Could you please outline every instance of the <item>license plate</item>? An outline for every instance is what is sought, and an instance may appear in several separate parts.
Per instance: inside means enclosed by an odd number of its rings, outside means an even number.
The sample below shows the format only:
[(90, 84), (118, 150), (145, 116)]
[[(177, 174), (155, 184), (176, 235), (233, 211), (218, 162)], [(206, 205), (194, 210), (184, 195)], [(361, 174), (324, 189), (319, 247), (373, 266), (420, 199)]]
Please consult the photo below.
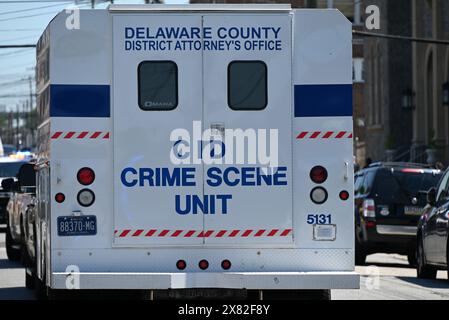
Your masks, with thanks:
[(405, 205), (404, 210), (405, 215), (421, 215), (422, 209), (424, 208), (418, 207), (410, 206), (406, 206)]
[(87, 216), (61, 216), (57, 218), (57, 222), (58, 236), (81, 236), (96, 235), (97, 229), (96, 216), (89, 215)]

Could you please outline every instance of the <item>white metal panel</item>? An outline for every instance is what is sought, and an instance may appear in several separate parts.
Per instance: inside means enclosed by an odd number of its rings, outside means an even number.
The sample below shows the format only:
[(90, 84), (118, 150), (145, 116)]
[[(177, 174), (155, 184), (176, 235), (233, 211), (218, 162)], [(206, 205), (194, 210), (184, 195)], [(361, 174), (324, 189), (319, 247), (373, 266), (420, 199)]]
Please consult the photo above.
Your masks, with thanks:
[[(177, 247), (167, 248), (124, 248), (79, 250), (75, 249), (53, 250), (53, 272), (64, 272), (69, 265), (76, 265), (83, 272), (181, 272), (176, 267), (176, 262), (180, 259), (184, 259), (187, 264), (186, 269), (182, 272), (224, 272), (221, 266), (222, 260), (227, 259), (231, 261), (232, 265), (229, 272), (294, 272), (299, 271), (303, 272), (316, 271), (352, 271), (354, 262), (354, 251), (347, 249), (285, 249), (273, 248), (269, 249), (249, 248), (244, 249), (231, 246), (223, 248), (198, 247), (182, 248)], [(198, 264), (201, 259), (206, 259), (209, 263), (209, 268), (205, 271), (200, 270)]]
[[(205, 15), (202, 24), (215, 30), (222, 28), (247, 28), (262, 26), (280, 29), (276, 39), (272, 34), (267, 37), (268, 40), (281, 40), (281, 50), (245, 49), (245, 44), (250, 42), (251, 38), (246, 42), (245, 39), (238, 38), (242, 46), (240, 50), (233, 48), (226, 50), (212, 50), (204, 51), (204, 125), (206, 130), (218, 123), (226, 129), (257, 130), (264, 129), (268, 132), (272, 129), (278, 130), (278, 167), (287, 167), (287, 185), (283, 186), (276, 185), (244, 186), (241, 183), (235, 186), (229, 186), (223, 183), (217, 187), (205, 183), (205, 194), (223, 194), (233, 196), (228, 202), (228, 211), (226, 215), (218, 214), (205, 216), (205, 230), (216, 230), (225, 229), (245, 231), (252, 230), (250, 236), (244, 237), (206, 238), (206, 244), (228, 244), (239, 245), (287, 244), (292, 242), (293, 232), (285, 237), (267, 237), (268, 231), (274, 229), (286, 230), (292, 228), (291, 145), (291, 41), (291, 16), (287, 14), (272, 14), (268, 15)], [(267, 91), (268, 103), (265, 109), (252, 111), (232, 110), (228, 105), (228, 67), (231, 62), (241, 60), (263, 61), (267, 68)], [(247, 158), (245, 164), (222, 164), (205, 165), (205, 172), (212, 167), (218, 167), (223, 171), (231, 166), (240, 170), (244, 167), (268, 167), (263, 164), (248, 164)], [(267, 230), (262, 236), (253, 236), (258, 230)], [(245, 152), (250, 150), (247, 145)], [(234, 144), (234, 156), (236, 152)]]
[(213, 3), (215, 4), (174, 4), (170, 5), (158, 4), (147, 5), (137, 4), (114, 4), (109, 6), (108, 9), (112, 12), (131, 12), (135, 13), (150, 12), (155, 12), (159, 11), (164, 12), (200, 12), (204, 11), (209, 12), (250, 12), (253, 14), (264, 12), (272, 12), (287, 11), (291, 10), (291, 4), (223, 4)]
[(50, 73), (51, 84), (91, 84), (95, 85), (106, 84), (110, 84), (111, 80), (112, 50), (112, 26), (109, 12), (105, 10), (79, 10), (80, 16), (80, 22), (79, 29), (67, 29), (66, 22), (72, 19), (73, 11), (66, 12), (65, 10), (58, 14), (50, 24), (50, 35), (51, 39), (50, 52), (50, 58), (51, 62)]
[[(352, 117), (343, 113), (340, 109), (351, 107), (347, 96), (343, 96), (345, 105), (337, 104), (330, 109), (320, 105), (326, 112), (312, 116), (295, 115), (293, 122), (293, 139), (294, 211), (299, 214), (294, 222), (295, 228), (300, 236), (295, 238), (295, 243), (301, 248), (354, 248), (353, 172), (353, 126)], [(293, 68), (293, 85), (302, 87), (305, 91), (314, 90), (315, 98), (299, 96), (295, 98), (295, 103), (303, 104), (302, 108), (311, 109), (317, 99), (326, 104), (342, 98), (339, 96), (320, 99), (325, 94), (346, 94), (352, 83), (352, 25), (338, 10), (293, 10), (294, 47)], [(331, 224), (336, 224), (336, 241), (313, 241), (313, 224), (307, 224), (308, 215), (331, 215)], [(310, 180), (310, 170), (317, 165), (325, 167), (328, 172), (328, 179), (322, 186), (328, 191), (328, 199), (323, 205), (315, 205), (310, 198), (310, 191), (318, 185)], [(347, 190), (351, 196), (346, 202), (339, 199), (339, 191)], [(303, 132), (308, 132), (304, 139), (296, 138)], [(303, 102), (306, 98), (313, 101)], [(344, 134), (338, 139), (340, 133)]]
[[(50, 156), (50, 186), (43, 189), (50, 194), (42, 195), (42, 201), (51, 208), (48, 223), (48, 227), (51, 234), (51, 248), (110, 248), (113, 231), (112, 218), (112, 147), (111, 138), (107, 139), (102, 138), (107, 134), (112, 135), (111, 117), (92, 118), (88, 117), (53, 117), (48, 120), (51, 155)], [(72, 13), (61, 12), (50, 22), (50, 85), (110, 85), (111, 81), (112, 55), (112, 27), (109, 12), (98, 10), (80, 10), (80, 29), (69, 29), (65, 26)], [(97, 218), (97, 234), (92, 236), (58, 237), (56, 225), (57, 217), (71, 215), (78, 210), (85, 214), (94, 214)], [(91, 167), (95, 172), (96, 178), (93, 184), (87, 187), (94, 191), (96, 198), (94, 204), (88, 208), (81, 207), (76, 198), (78, 192), (85, 187), (78, 183), (76, 176), (78, 171), (83, 167)], [(63, 192), (67, 199), (61, 204), (55, 202), (54, 197), (57, 192)], [(101, 132), (97, 139), (88, 138), (95, 132)], [(76, 137), (83, 132), (89, 132), (82, 140)], [(50, 139), (57, 132), (62, 132), (58, 139)], [(71, 139), (66, 135), (73, 132)], [(51, 259), (46, 259), (49, 264)]]
[(334, 289), (358, 289), (360, 286), (360, 275), (354, 272), (293, 272), (289, 273), (275, 272), (259, 272), (255, 273), (76, 273), (72, 274), (64, 273), (53, 273), (52, 278), (53, 278), (52, 287), (66, 289), (66, 281), (68, 276), (79, 276), (80, 289), (158, 289), (211, 288), (248, 289)]
[[(185, 230), (203, 230), (203, 218), (201, 214), (180, 216), (175, 210), (175, 195), (195, 194), (201, 197), (203, 192), (203, 173), (201, 164), (188, 165), (189, 168), (195, 168), (195, 186), (172, 186), (150, 187), (147, 182), (144, 186), (125, 187), (120, 179), (123, 168), (131, 167), (138, 170), (140, 168), (167, 168), (171, 170), (181, 167), (170, 162), (170, 153), (174, 143), (170, 141), (170, 135), (173, 129), (183, 128), (190, 131), (194, 121), (202, 121), (202, 60), (201, 51), (190, 50), (140, 51), (125, 50), (125, 27), (147, 27), (154, 31), (158, 28), (178, 26), (201, 28), (201, 15), (154, 14), (138, 15), (117, 14), (113, 16), (114, 47), (113, 52), (114, 80), (113, 95), (114, 149), (114, 224), (116, 230), (128, 230), (155, 229), (158, 234), (166, 229)], [(178, 106), (172, 111), (143, 111), (138, 106), (137, 72), (139, 63), (151, 60), (169, 60), (175, 62), (178, 68)], [(143, 234), (138, 237), (114, 237), (114, 245), (202, 244), (202, 237), (147, 237)]]
[(352, 24), (340, 11), (331, 9), (324, 9), (322, 10), (294, 10), (294, 23), (295, 35), (293, 40), (295, 57), (293, 60), (293, 84), (352, 84)]

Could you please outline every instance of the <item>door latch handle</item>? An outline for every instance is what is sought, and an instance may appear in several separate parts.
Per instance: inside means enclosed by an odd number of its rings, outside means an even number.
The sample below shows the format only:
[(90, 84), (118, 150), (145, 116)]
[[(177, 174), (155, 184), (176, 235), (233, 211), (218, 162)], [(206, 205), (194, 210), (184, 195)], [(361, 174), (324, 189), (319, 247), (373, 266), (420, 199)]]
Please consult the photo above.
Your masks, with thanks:
[(348, 180), (349, 178), (349, 164), (348, 162), (344, 162), (345, 168), (344, 180)]

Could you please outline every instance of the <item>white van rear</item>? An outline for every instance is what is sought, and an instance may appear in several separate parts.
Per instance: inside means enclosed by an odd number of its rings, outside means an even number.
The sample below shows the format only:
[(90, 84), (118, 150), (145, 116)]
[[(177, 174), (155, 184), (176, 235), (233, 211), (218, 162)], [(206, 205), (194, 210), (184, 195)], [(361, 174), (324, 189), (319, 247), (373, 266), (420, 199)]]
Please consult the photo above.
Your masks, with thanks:
[(145, 289), (152, 290), (210, 288), (257, 290), (358, 288), (359, 276), (354, 272), (352, 124), (352, 47), (351, 24), (338, 10), (295, 10), (283, 5), (243, 5), (133, 6), (111, 5), (108, 10), (80, 10), (80, 28), (69, 28), (73, 13), (62, 12), (53, 19), (38, 44), (38, 89), (41, 120), (38, 170), (39, 200), (37, 274), (46, 286), (56, 289)]

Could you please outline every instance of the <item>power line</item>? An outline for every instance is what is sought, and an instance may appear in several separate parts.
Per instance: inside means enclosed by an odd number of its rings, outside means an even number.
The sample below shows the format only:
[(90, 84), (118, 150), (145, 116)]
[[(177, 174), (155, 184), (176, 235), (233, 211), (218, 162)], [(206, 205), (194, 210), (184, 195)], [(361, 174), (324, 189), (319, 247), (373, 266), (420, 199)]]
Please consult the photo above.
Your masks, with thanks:
[(19, 48), (35, 48), (36, 46), (36, 44), (24, 44), (16, 45), (13, 44), (9, 45), (0, 45), (0, 49), (4, 49)]
[[(0, 95), (1, 100), (2, 99), (17, 98), (28, 98), (30, 97), (30, 93), (19, 93), (17, 94), (10, 94)], [(34, 96), (36, 96), (36, 94), (31, 94)]]
[(407, 41), (415, 42), (424, 43), (438, 44), (449, 45), (449, 40), (443, 40), (426, 38), (412, 37), (386, 34), (378, 33), (361, 31), (353, 30), (353, 34), (361, 36), (370, 37), (382, 38), (389, 39)]
[[(4, 82), (0, 83), (1, 88), (0, 89), (3, 89), (4, 86), (8, 86), (17, 84), (25, 82), (27, 83), (31, 80), (28, 78), (21, 78), (23, 79), (19, 79), (11, 81)], [(31, 79), (34, 80), (34, 78)]]
[(7, 42), (14, 42), (19, 40), (32, 39), (36, 39), (36, 37), (40, 36), (38, 35), (32, 35), (34, 36), (27, 35), (29, 36), (15, 37), (17, 38), (2, 39), (2, 43)]
[(41, 31), (41, 29), (37, 28), (23, 28), (19, 29), (0, 29), (0, 32), (24, 32), (37, 31)]
[(0, 15), (11, 14), (19, 13), (22, 12), (26, 12), (30, 11), (43, 9), (46, 8), (55, 7), (64, 5), (67, 3), (72, 3), (69, 1), (65, 1), (65, 3), (60, 3), (51, 5), (36, 7), (25, 9), (10, 11), (5, 12), (1, 12)]
[(23, 52), (32, 52), (28, 50), (29, 49), (24, 48), (22, 49), (17, 50), (4, 53), (1, 53), (0, 56), (7, 56), (15, 54), (19, 54)]
[(36, 14), (26, 15), (14, 17), (8, 18), (0, 19), (0, 22), (13, 20), (18, 19), (33, 17), (41, 16), (46, 15), (56, 14), (58, 12), (50, 11), (52, 12), (47, 12)]

